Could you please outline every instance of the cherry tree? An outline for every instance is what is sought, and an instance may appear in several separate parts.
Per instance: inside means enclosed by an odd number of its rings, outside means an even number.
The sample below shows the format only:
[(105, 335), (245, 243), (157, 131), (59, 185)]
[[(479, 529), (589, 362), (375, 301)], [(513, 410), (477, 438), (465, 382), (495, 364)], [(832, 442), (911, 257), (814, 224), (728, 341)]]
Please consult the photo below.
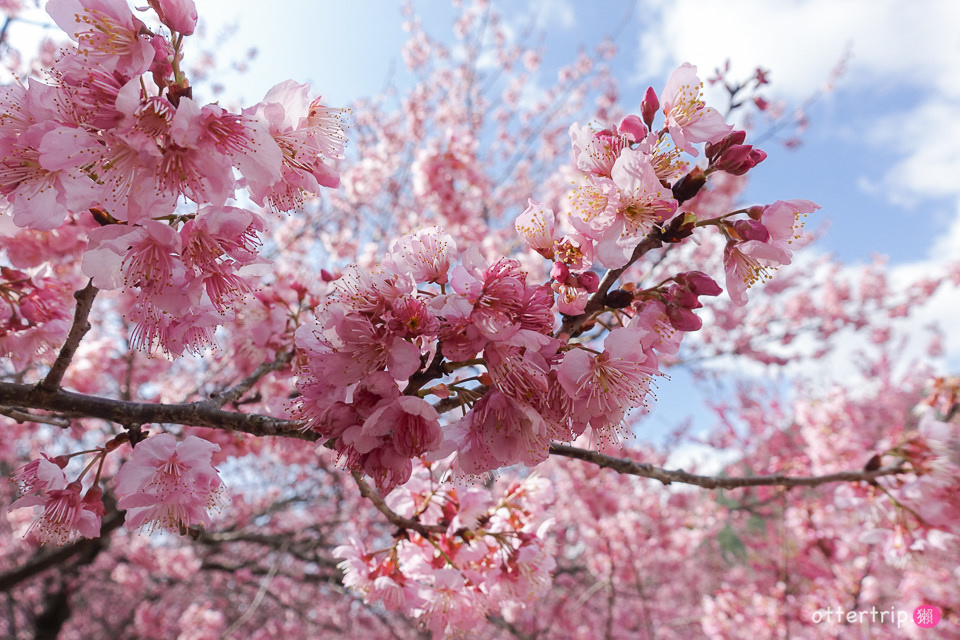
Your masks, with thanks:
[[(727, 86), (730, 104), (705, 104), (701, 70), (685, 63), (626, 112), (608, 67), (613, 41), (585, 50), (546, 88), (535, 91), (542, 52), (511, 32), (485, 1), (458, 7), (455, 47), (427, 33), (410, 5), (403, 8), (409, 38), (402, 55), (413, 81), (344, 108), (329, 105), (306, 84), (283, 80), (251, 107), (233, 109), (202, 99), (189, 65), (198, 16), (192, 1), (48, 0), (45, 11), (70, 42), (43, 46), (36, 62), (8, 61), (21, 78), (0, 88), (2, 301), (0, 415), (7, 505), (0, 543), (0, 624), (6, 637), (183, 637), (558, 638), (919, 637), (925, 625), (958, 638), (960, 476), (956, 411), (960, 383), (931, 366), (941, 346), (931, 330), (922, 357), (909, 359), (901, 325), (940, 289), (960, 283), (958, 264), (911, 283), (895, 282), (880, 262), (855, 270), (818, 255), (802, 230), (819, 205), (791, 194), (771, 203), (743, 202), (747, 175), (768, 156), (728, 121), (730, 105), (770, 112), (764, 71), (738, 83), (721, 71), (709, 79)], [(646, 437), (660, 390), (682, 371), (713, 414), (710, 426), (679, 422), (669, 438)], [(804, 364), (828, 358), (849, 366), (845, 385), (823, 386)], [(672, 460), (693, 446), (715, 452), (708, 469), (678, 469)]]

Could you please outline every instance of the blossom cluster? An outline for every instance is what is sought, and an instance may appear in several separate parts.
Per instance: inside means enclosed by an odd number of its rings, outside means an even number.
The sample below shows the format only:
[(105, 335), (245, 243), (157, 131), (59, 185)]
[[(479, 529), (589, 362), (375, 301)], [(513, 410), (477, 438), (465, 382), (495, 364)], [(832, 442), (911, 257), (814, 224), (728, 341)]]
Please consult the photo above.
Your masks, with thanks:
[(0, 265), (0, 353), (9, 353), (18, 365), (27, 364), (22, 360), (29, 359), (29, 355), (45, 352), (60, 343), (67, 332), (69, 325), (69, 313), (64, 300), (68, 293), (65, 283), (42, 272), (32, 273)]
[[(704, 221), (682, 207), (704, 183), (709, 171), (740, 175), (765, 157), (701, 100), (695, 68), (684, 64), (670, 77), (660, 99), (648, 90), (640, 115), (626, 116), (617, 128), (598, 130), (576, 124), (570, 128), (574, 160), (582, 176), (572, 187), (565, 216), (532, 201), (516, 220), (516, 230), (534, 252), (551, 261), (550, 284), (532, 284), (516, 259), (487, 260), (475, 249), (460, 250), (450, 235), (436, 226), (409, 233), (393, 244), (376, 269), (350, 268), (336, 282), (314, 323), (301, 326), (296, 336), (301, 355), (299, 414), (350, 469), (370, 475), (385, 494), (411, 477), (412, 459), (427, 454), (435, 459), (456, 451), (455, 467), (460, 473), (475, 474), (519, 463), (532, 467), (546, 459), (551, 441), (571, 441), (587, 431), (597, 440), (616, 441), (629, 411), (646, 405), (653, 378), (661, 374), (657, 354), (676, 354), (683, 333), (700, 329), (699, 297), (719, 295), (721, 288), (703, 271), (680, 272), (645, 290), (629, 282), (616, 291), (602, 290), (596, 264), (622, 271), (636, 260), (635, 253), (647, 237), (678, 243), (698, 226), (713, 226), (728, 237), (728, 289), (734, 302), (744, 302), (743, 289), (753, 282), (742, 271), (788, 261), (796, 216), (816, 206), (805, 201), (791, 201), (732, 213)], [(554, 324), (558, 313), (569, 318), (585, 313), (590, 296), (596, 297), (594, 314), (610, 312), (613, 322), (606, 332), (566, 331)], [(683, 156), (699, 154), (696, 143), (706, 143), (707, 167), (690, 169)], [(462, 415), (441, 425), (441, 412), (460, 405)], [(650, 130), (661, 103), (665, 121), (660, 131)], [(674, 225), (671, 238), (663, 236), (667, 223)]]
[[(532, 250), (553, 261), (551, 275), (560, 313), (575, 315), (584, 312), (589, 295), (598, 290), (594, 261), (609, 269), (622, 269), (630, 264), (640, 241), (681, 214), (683, 235), (667, 241), (679, 241), (696, 226), (717, 225), (728, 240), (724, 256), (728, 294), (737, 305), (746, 303), (746, 288), (769, 277), (769, 271), (792, 260), (789, 244), (800, 237), (800, 217), (820, 207), (806, 200), (792, 200), (735, 212), (714, 220), (701, 220), (683, 204), (698, 192), (712, 172), (741, 176), (767, 158), (764, 152), (744, 143), (746, 134), (725, 123), (720, 113), (704, 104), (695, 67), (685, 63), (672, 73), (659, 97), (651, 88), (646, 91), (639, 115), (626, 116), (617, 127), (599, 128), (574, 123), (570, 128), (574, 162), (582, 174), (570, 195), (565, 217), (534, 201), (515, 221), (517, 231)], [(694, 143), (705, 143), (706, 167), (690, 166), (699, 153)], [(658, 131), (652, 128), (658, 109), (663, 113), (663, 125)], [(748, 213), (749, 219), (729, 220), (729, 216)]]
[(551, 584), (554, 546), (549, 534), (553, 522), (544, 513), (554, 500), (553, 489), (548, 480), (534, 476), (508, 486), (498, 498), (484, 488), (437, 481), (436, 474), (442, 463), (427, 467), (421, 465), (406, 486), (390, 495), (386, 503), (400, 516), (413, 519), (435, 530), (429, 538), (416, 534), (398, 537), (382, 548), (374, 550), (356, 537), (336, 549), (346, 585), (362, 593), (368, 602), (381, 602), (388, 610), (401, 611), (437, 635), (467, 632), (483, 623), (489, 612), (521, 608), (540, 597)]
[[(180, 533), (210, 524), (210, 513), (223, 503), (223, 490), (219, 474), (211, 463), (212, 455), (220, 447), (195, 436), (189, 436), (180, 442), (170, 434), (162, 433), (140, 442), (116, 474), (113, 493), (117, 499), (117, 507), (126, 510), (125, 525), (131, 528), (160, 529)], [(65, 470), (72, 456), (42, 457), (28, 463), (15, 472), (13, 478), (20, 488), (21, 497), (10, 506), (10, 512), (34, 506), (34, 517), (26, 532), (27, 537), (42, 543), (64, 544), (78, 537), (99, 538), (102, 517), (105, 513), (99, 470), (95, 479), (84, 492), (84, 475), (96, 462), (102, 470), (104, 456), (121, 445), (124, 438), (115, 438), (104, 448), (76, 454), (95, 453), (94, 459), (73, 481), (68, 481)]]
[(226, 204), (243, 188), (255, 204), (285, 211), (301, 206), (305, 196), (340, 183), (332, 162), (341, 156), (344, 142), (338, 112), (309, 97), (309, 86), (288, 81), (271, 88), (261, 103), (237, 113), (194, 100), (189, 81), (181, 69), (184, 38), (194, 32), (197, 16), (192, 1), (155, 0), (149, 3), (162, 28), (152, 29), (122, 0), (51, 0), (45, 7), (54, 20), (77, 44), (60, 52), (45, 83), (34, 79), (0, 88), (0, 192), (16, 226), (41, 231), (55, 230), (77, 214), (92, 216), (101, 226), (90, 231), (82, 268), (99, 289), (136, 289), (137, 297), (128, 317), (135, 325), (132, 343), (150, 349), (158, 346), (173, 354), (205, 347), (232, 304), (253, 288), (251, 280), (264, 260), (257, 255), (264, 221), (251, 211)]

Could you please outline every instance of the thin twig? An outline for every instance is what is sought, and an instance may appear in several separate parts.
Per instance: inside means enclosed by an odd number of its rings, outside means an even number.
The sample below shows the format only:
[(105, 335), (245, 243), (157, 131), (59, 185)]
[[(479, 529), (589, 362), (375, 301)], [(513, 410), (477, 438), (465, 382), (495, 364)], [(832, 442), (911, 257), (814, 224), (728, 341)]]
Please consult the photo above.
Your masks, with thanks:
[(70, 419), (57, 415), (44, 415), (34, 414), (14, 407), (0, 406), (0, 414), (10, 417), (18, 423), (29, 422), (47, 424), (61, 428), (70, 428)]
[(870, 471), (862, 471), (840, 472), (818, 476), (793, 477), (782, 474), (759, 476), (731, 477), (705, 476), (692, 474), (682, 470), (668, 470), (645, 463), (613, 457), (593, 451), (562, 444), (552, 444), (550, 448), (551, 454), (583, 460), (625, 474), (655, 479), (666, 485), (677, 483), (699, 486), (708, 489), (728, 489), (759, 486), (780, 486), (787, 487), (808, 486), (812, 487), (835, 482), (868, 482), (879, 477), (910, 473), (903, 466), (903, 460), (893, 465)]
[(69, 365), (83, 337), (91, 328), (88, 318), (95, 297), (99, 290), (92, 285), (92, 278), (84, 289), (75, 292), (74, 296), (77, 301), (73, 322), (65, 342), (46, 377), (39, 383), (38, 387), (45, 390), (53, 390), (58, 389)]
[(250, 604), (240, 617), (225, 631), (222, 637), (227, 638), (231, 637), (239, 628), (251, 618), (259, 606), (265, 596), (270, 583), (278, 571), (283, 555), (287, 549), (285, 544), (280, 550), (275, 560), (271, 566), (267, 574), (262, 579), (257, 592)]
[(211, 394), (209, 403), (219, 408), (227, 404), (235, 402), (245, 393), (251, 389), (260, 379), (269, 373), (281, 369), (293, 359), (293, 351), (285, 351), (277, 355), (273, 361), (262, 363), (249, 375), (235, 385), (217, 393)]

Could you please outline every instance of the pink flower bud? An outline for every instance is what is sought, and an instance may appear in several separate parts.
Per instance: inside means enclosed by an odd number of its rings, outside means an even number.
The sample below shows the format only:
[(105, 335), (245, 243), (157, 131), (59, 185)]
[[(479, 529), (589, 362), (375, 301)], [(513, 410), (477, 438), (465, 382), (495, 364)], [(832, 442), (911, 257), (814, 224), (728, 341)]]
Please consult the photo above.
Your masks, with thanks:
[(674, 278), (678, 283), (682, 283), (694, 293), (699, 296), (704, 295), (714, 296), (718, 295), (723, 291), (720, 287), (712, 278), (700, 271), (691, 271), (680, 274)]
[(732, 146), (736, 145), (740, 145), (745, 141), (746, 131), (734, 131), (718, 142), (714, 143), (707, 143), (704, 149), (705, 153), (711, 164), (715, 163), (720, 156), (728, 149)]
[(762, 242), (768, 241), (770, 237), (768, 229), (760, 222), (755, 220), (738, 220), (732, 224), (733, 231), (738, 235), (740, 240), (756, 240)]
[(672, 305), (668, 305), (667, 310), (667, 315), (672, 326), (679, 331), (695, 331), (700, 329), (702, 325), (700, 318), (689, 309), (684, 307)]
[(734, 145), (722, 153), (715, 163), (715, 167), (733, 175), (742, 175), (764, 160), (768, 155), (761, 150), (753, 148), (751, 145)]
[(599, 287), (599, 275), (595, 272), (591, 271), (587, 271), (580, 274), (577, 277), (579, 284), (590, 293), (593, 293), (597, 291)]
[(652, 128), (653, 119), (660, 107), (660, 104), (656, 93), (652, 87), (648, 87), (641, 103), (641, 113), (643, 120), (649, 128)]
[(196, 7), (193, 0), (148, 0), (148, 4), (154, 9), (162, 23), (173, 31), (188, 36), (194, 33), (198, 18)]
[(638, 142), (642, 140), (647, 136), (648, 129), (637, 115), (629, 115), (622, 120), (618, 127), (619, 133), (626, 136), (632, 142)]

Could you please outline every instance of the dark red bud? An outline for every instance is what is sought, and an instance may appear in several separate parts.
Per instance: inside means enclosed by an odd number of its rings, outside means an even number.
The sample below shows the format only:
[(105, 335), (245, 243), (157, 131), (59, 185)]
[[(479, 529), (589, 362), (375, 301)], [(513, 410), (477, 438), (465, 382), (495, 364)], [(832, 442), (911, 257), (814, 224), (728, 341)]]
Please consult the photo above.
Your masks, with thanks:
[(609, 308), (619, 309), (628, 307), (633, 302), (634, 298), (633, 294), (622, 289), (617, 289), (607, 293), (604, 299), (604, 305)]
[(668, 243), (676, 243), (693, 234), (698, 219), (694, 214), (687, 212), (682, 217), (678, 216), (671, 221), (661, 234), (661, 241)]
[(681, 203), (691, 199), (696, 195), (706, 182), (706, 177), (703, 170), (698, 167), (696, 167), (676, 181), (672, 188), (673, 195), (677, 202)]

